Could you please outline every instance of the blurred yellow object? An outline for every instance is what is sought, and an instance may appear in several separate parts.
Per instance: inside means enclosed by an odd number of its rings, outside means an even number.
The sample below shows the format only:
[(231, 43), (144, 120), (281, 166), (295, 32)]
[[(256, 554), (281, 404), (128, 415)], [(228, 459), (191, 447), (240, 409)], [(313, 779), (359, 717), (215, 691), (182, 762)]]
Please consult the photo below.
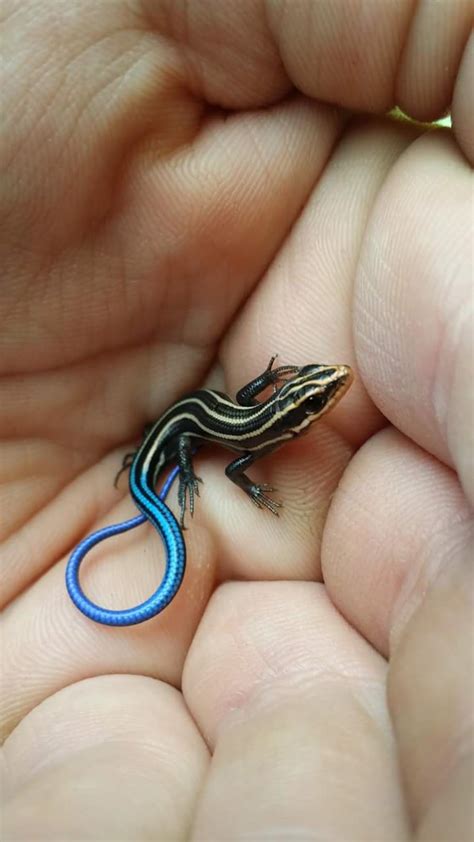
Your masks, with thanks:
[(431, 122), (421, 122), (414, 119), (405, 114), (402, 110), (397, 107), (389, 111), (389, 116), (393, 117), (397, 119), (421, 126), (442, 126), (451, 128), (452, 124), (451, 115), (449, 114), (443, 117), (438, 120)]

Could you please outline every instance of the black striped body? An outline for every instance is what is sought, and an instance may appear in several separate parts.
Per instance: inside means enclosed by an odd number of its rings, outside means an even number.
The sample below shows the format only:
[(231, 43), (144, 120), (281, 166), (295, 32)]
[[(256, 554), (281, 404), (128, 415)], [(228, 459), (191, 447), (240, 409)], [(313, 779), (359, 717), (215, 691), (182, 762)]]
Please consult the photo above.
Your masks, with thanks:
[(215, 443), (237, 452), (251, 452), (263, 449), (268, 450), (272, 443), (277, 446), (295, 435), (286, 426), (283, 417), (276, 412), (277, 394), (271, 396), (268, 400), (254, 406), (242, 406), (237, 404), (224, 394), (213, 390), (202, 389), (189, 394), (175, 404), (152, 426), (137, 455), (137, 465), (156, 482), (161, 471), (166, 465), (176, 460), (179, 440), (181, 436), (189, 436), (194, 446), (207, 442)]
[[(276, 514), (279, 505), (263, 492), (274, 490), (254, 483), (244, 472), (255, 460), (272, 451), (290, 439), (303, 433), (315, 421), (328, 411), (343, 395), (352, 381), (352, 372), (348, 366), (310, 365), (299, 367), (286, 365), (273, 370), (273, 358), (266, 370), (238, 392), (234, 401), (222, 392), (206, 389), (197, 390), (178, 400), (149, 429), (133, 460), (130, 487), (133, 495), (140, 487), (152, 494), (162, 468), (176, 460), (180, 467), (180, 481), (179, 496), (182, 525), (188, 495), (192, 514), (200, 480), (194, 474), (192, 456), (197, 447), (204, 442), (216, 443), (241, 455), (226, 467), (226, 475), (246, 493), (257, 506), (265, 506)], [(266, 399), (258, 402), (255, 397), (269, 386), (273, 386), (273, 393)]]

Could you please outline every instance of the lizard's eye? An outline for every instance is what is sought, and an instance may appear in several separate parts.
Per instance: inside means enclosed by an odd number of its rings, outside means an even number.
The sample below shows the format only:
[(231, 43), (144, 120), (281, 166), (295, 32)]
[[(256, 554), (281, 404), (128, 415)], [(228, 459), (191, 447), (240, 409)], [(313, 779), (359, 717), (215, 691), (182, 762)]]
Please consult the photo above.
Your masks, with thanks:
[(319, 412), (323, 408), (327, 401), (328, 397), (326, 392), (323, 391), (306, 399), (305, 404), (305, 410), (306, 414), (311, 414)]

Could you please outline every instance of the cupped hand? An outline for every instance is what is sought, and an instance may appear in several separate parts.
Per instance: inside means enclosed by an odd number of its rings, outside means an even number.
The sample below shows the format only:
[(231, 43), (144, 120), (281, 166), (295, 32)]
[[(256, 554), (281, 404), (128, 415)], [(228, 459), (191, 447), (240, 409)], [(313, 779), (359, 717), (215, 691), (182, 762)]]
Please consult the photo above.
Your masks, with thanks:
[[(2, 263), (0, 384), (2, 576), (4, 612), (2, 723), (6, 777), (6, 839), (202, 840), (468, 840), (472, 827), (472, 587), (473, 419), (472, 270), (469, 228), (474, 150), (470, 85), (474, 64), (470, 2), (408, 3), (256, 2), (44, 2), (4, 0)], [(141, 626), (120, 629), (97, 626), (78, 613), (65, 594), (64, 571), (69, 552), (85, 533), (134, 513), (125, 481), (119, 493), (112, 484), (123, 454), (149, 421), (187, 389), (209, 382), (231, 393), (260, 372), (277, 351), (281, 363), (349, 363), (356, 371), (356, 383), (328, 418), (255, 468), (252, 475), (277, 487), (285, 505), (280, 518), (258, 511), (223, 475), (229, 455), (212, 449), (199, 455), (198, 472), (204, 481), (196, 515), (186, 534), (188, 568), (180, 594), (162, 614)], [(109, 608), (129, 607), (149, 595), (159, 580), (163, 550), (152, 528), (143, 527), (97, 548), (84, 567), (83, 584), (90, 596)], [(452, 110), (452, 132), (383, 117), (395, 102), (421, 122)]]

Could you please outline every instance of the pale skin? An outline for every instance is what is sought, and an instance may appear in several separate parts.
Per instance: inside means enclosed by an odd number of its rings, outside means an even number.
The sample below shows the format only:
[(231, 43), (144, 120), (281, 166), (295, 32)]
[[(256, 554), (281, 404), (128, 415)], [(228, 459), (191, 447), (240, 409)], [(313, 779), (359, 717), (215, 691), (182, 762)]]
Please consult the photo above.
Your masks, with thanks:
[[(207, 840), (468, 840), (473, 832), (472, 689), (473, 336), (471, 222), (473, 141), (471, 4), (467, 2), (256, 2), (31, 2), (3, 3), (2, 264), (0, 386), (3, 641), (2, 724), (6, 839)], [(276, 487), (285, 505), (279, 518), (257, 510), (223, 475), (230, 454), (210, 448), (195, 461), (204, 483), (187, 536), (188, 566), (182, 590), (162, 615), (139, 627), (111, 630), (88, 621), (69, 603), (63, 582), (66, 557), (84, 534), (134, 513), (124, 476), (117, 492), (112, 484), (122, 458), (144, 426), (186, 390), (207, 382), (232, 393), (262, 370), (276, 351), (280, 364), (347, 363), (355, 369), (355, 383), (336, 409), (309, 433), (254, 467), (251, 475)], [(142, 527), (97, 549), (84, 569), (83, 583), (89, 595), (108, 607), (128, 607), (152, 593), (160, 574), (161, 545), (153, 529)], [(418, 120), (432, 120), (451, 108), (454, 130), (429, 131), (384, 117), (395, 102)], [(177, 512), (175, 487), (169, 505)]]

